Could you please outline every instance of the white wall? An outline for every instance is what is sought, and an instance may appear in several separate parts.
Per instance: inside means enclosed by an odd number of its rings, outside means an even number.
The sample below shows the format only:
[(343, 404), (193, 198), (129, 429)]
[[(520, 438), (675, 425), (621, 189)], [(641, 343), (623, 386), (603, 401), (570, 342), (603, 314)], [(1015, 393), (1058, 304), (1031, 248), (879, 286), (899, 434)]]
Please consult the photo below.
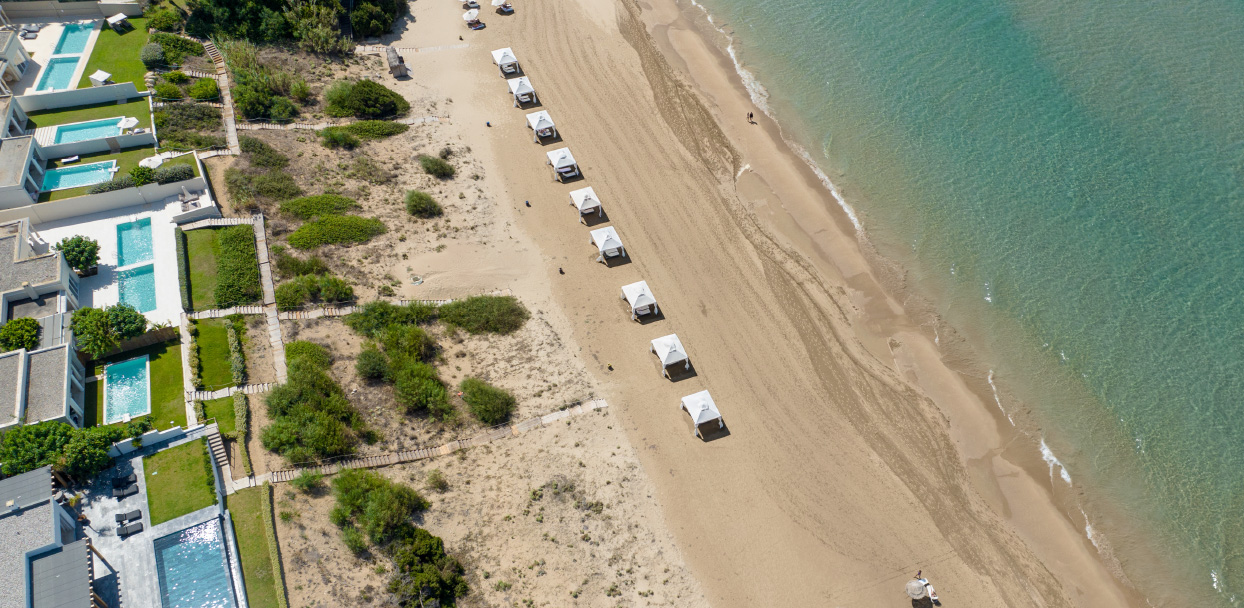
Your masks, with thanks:
[[(52, 109), (58, 109), (82, 105), (88, 105), (135, 98), (140, 96), (135, 84), (131, 81), (110, 85), (36, 93), (32, 93), (16, 97), (17, 104), (26, 112)], [(12, 3), (0, 3), (13, 20), (11, 9)]]
[(98, 194), (93, 194), (29, 205), (12, 209), (0, 210), (0, 222), (26, 217), (36, 224), (122, 208), (135, 205), (158, 202), (171, 196), (181, 195), (182, 186), (191, 191), (201, 191), (207, 188), (206, 180), (201, 176), (188, 180), (167, 184), (149, 184), (142, 186)]
[(135, 2), (99, 1), (61, 2), (50, 0), (39, 1), (11, 2), (0, 2), (0, 6), (11, 20), (20, 20), (53, 17), (107, 17), (120, 13), (133, 17), (142, 16), (142, 8)]
[[(78, 155), (90, 154), (100, 152), (109, 152), (108, 138), (100, 138), (69, 143), (44, 145), (39, 146), (48, 159), (58, 159)], [(114, 138), (120, 149), (127, 149), (142, 146), (155, 146), (156, 138), (153, 131), (149, 130), (145, 133), (121, 135)]]
[[(176, 426), (169, 429), (162, 431), (153, 430), (143, 434), (141, 437), (141, 442), (143, 446), (153, 445), (161, 442), (179, 437), (186, 434), (186, 429)], [(128, 439), (115, 443), (109, 450), (109, 455), (114, 458), (134, 451), (139, 448), (134, 448), (132, 439)]]

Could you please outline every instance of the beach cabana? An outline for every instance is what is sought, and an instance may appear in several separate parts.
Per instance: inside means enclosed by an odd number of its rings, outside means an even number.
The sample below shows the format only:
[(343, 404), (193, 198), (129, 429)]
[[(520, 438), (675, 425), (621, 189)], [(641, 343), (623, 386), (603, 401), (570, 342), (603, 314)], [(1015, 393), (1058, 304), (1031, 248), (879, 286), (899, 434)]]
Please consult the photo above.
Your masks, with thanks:
[(541, 138), (554, 138), (558, 137), (557, 129), (548, 112), (543, 110), (536, 112), (530, 113), (526, 115), (529, 128), (533, 130), (533, 142), (540, 143)]
[(548, 164), (554, 168), (554, 178), (560, 182), (565, 182), (566, 179), (572, 178), (580, 175), (579, 167), (568, 147), (547, 152)]
[(671, 368), (677, 373), (679, 366), (683, 372), (691, 369), (691, 365), (685, 349), (676, 334), (670, 334), (651, 341), (650, 351), (657, 356), (661, 363), (663, 376), (671, 379)]
[(403, 77), (408, 75), (408, 69), (404, 62), (404, 60), (395, 48), (391, 46), (387, 48), (387, 63), (390, 74), (395, 77)]
[(578, 209), (580, 222), (586, 224), (582, 217), (595, 211), (599, 217), (603, 216), (603, 208), (600, 203), (598, 198), (592, 187), (588, 187), (570, 192), (571, 201), (571, 205)]
[(626, 257), (625, 249), (615, 229), (611, 226), (595, 230), (590, 232), (590, 242), (598, 247), (600, 254), (596, 261), (604, 262), (607, 258), (620, 257)]
[(703, 439), (703, 431), (709, 431), (724, 428), (724, 422), (719, 411), (707, 389), (682, 398), (680, 407), (683, 411), (688, 413), (692, 420), (694, 427), (693, 435)]
[(645, 280), (634, 283), (622, 286), (622, 293), (621, 298), (627, 302), (631, 311), (631, 318), (637, 321), (639, 316), (650, 314), (655, 315), (659, 313), (657, 302)]
[(524, 76), (519, 78), (506, 80), (513, 98), (515, 107), (521, 107), (522, 104), (538, 102), (537, 95), (528, 78)]
[(102, 70), (98, 70), (89, 76), (89, 80), (91, 83), (92, 87), (97, 87), (104, 86), (111, 83), (111, 74)]
[(498, 67), (503, 78), (507, 78), (519, 75), (521, 68), (519, 63), (511, 48), (507, 47), (491, 51), (494, 62)]

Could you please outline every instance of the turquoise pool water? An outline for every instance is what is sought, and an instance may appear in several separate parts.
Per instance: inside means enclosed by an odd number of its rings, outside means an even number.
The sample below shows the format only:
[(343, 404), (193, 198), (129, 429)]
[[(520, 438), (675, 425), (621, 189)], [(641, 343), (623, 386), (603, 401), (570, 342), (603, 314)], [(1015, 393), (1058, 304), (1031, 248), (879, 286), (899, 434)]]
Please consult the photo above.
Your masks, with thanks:
[(91, 33), (94, 28), (94, 23), (72, 23), (65, 26), (53, 54), (80, 54), (84, 52), (89, 41)]
[(122, 118), (118, 117), (86, 122), (58, 126), (54, 139), (54, 144), (61, 144), (120, 135), (121, 131), (119, 125)]
[(47, 170), (43, 179), (42, 191), (49, 191), (88, 186), (98, 183), (108, 181), (112, 178), (112, 170), (115, 166), (115, 160), (93, 163), (68, 166)]
[(105, 370), (105, 423), (110, 424), (123, 421), (126, 415), (132, 418), (151, 413), (150, 400), (148, 355), (143, 356), (108, 365)]
[(149, 312), (156, 309), (156, 302), (154, 268), (153, 263), (118, 272), (118, 282), (121, 302), (132, 306), (141, 313)]
[(224, 538), (219, 520), (214, 519), (157, 539), (154, 545), (162, 608), (230, 608), (234, 607), (233, 588), (229, 566), (225, 556)]
[(139, 220), (117, 225), (118, 267), (124, 267), (139, 263), (151, 261), (153, 257), (151, 218), (144, 218)]
[(57, 57), (49, 59), (48, 63), (43, 69), (36, 87), (37, 91), (72, 89), (72, 80), (81, 56)]

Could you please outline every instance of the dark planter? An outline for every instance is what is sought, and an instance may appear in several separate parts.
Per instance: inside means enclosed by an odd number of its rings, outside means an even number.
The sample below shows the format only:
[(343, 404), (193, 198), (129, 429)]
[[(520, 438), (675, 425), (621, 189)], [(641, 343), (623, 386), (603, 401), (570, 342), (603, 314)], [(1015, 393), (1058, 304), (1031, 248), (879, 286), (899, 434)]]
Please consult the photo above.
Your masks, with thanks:
[(98, 266), (96, 265), (84, 271), (78, 270), (76, 271), (79, 277), (82, 278), (94, 276), (98, 273)]

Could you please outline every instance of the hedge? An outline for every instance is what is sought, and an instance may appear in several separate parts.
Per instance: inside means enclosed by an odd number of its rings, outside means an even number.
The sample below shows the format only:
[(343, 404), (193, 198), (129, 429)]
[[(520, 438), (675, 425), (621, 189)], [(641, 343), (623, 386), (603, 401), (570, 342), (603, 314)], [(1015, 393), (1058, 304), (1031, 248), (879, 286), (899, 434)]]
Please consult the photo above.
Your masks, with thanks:
[(194, 178), (194, 168), (188, 165), (180, 164), (172, 165), (157, 167), (154, 171), (153, 177), (156, 183), (161, 184), (166, 184), (188, 180)]
[(191, 382), (195, 389), (199, 390), (203, 390), (203, 383), (201, 375), (202, 369), (196, 340), (198, 332), (197, 328), (194, 324), (190, 324), (189, 329), (190, 341), (188, 347), (188, 362), (191, 372)]
[(93, 185), (88, 189), (88, 194), (98, 194), (115, 191), (137, 186), (136, 180), (129, 175), (122, 175), (111, 180)]
[(220, 229), (216, 239), (221, 249), (217, 259), (217, 283), (214, 294), (217, 307), (223, 308), (255, 302), (262, 297), (262, 292), (253, 227), (249, 225), (240, 225)]
[(318, 216), (331, 215), (340, 215), (353, 208), (358, 207), (357, 202), (353, 199), (344, 196), (333, 194), (320, 194), (289, 200), (281, 203), (279, 209), (281, 213), (301, 219), (311, 219)]
[(289, 244), (298, 249), (310, 249), (324, 245), (347, 243), (363, 243), (386, 231), (385, 224), (379, 219), (354, 216), (334, 216), (330, 215), (319, 218), (300, 227), (289, 236)]
[(231, 315), (226, 326), (227, 340), (230, 353), (230, 368), (234, 385), (239, 387), (245, 384), (247, 376), (245, 354), (241, 339), (241, 333), (245, 330), (238, 327), (242, 324), (241, 315)]
[(246, 395), (237, 391), (233, 396), (234, 400), (235, 432), (236, 436), (235, 440), (239, 443), (238, 447), (244, 471), (248, 477), (254, 474), (247, 447), (249, 431), (249, 414), (248, 399)]
[(176, 258), (178, 269), (178, 273), (181, 301), (183, 311), (190, 311), (191, 294), (188, 272), (188, 255), (185, 235), (181, 227), (174, 227), (175, 236)]
[(279, 608), (288, 608), (284, 575), (279, 550), (279, 545), (275, 533), (275, 526), (272, 505), (272, 487), (270, 482), (264, 482), (264, 507), (262, 511), (262, 518), (270, 553), (270, 560), (274, 575), (274, 584), (276, 588), (276, 594)]

